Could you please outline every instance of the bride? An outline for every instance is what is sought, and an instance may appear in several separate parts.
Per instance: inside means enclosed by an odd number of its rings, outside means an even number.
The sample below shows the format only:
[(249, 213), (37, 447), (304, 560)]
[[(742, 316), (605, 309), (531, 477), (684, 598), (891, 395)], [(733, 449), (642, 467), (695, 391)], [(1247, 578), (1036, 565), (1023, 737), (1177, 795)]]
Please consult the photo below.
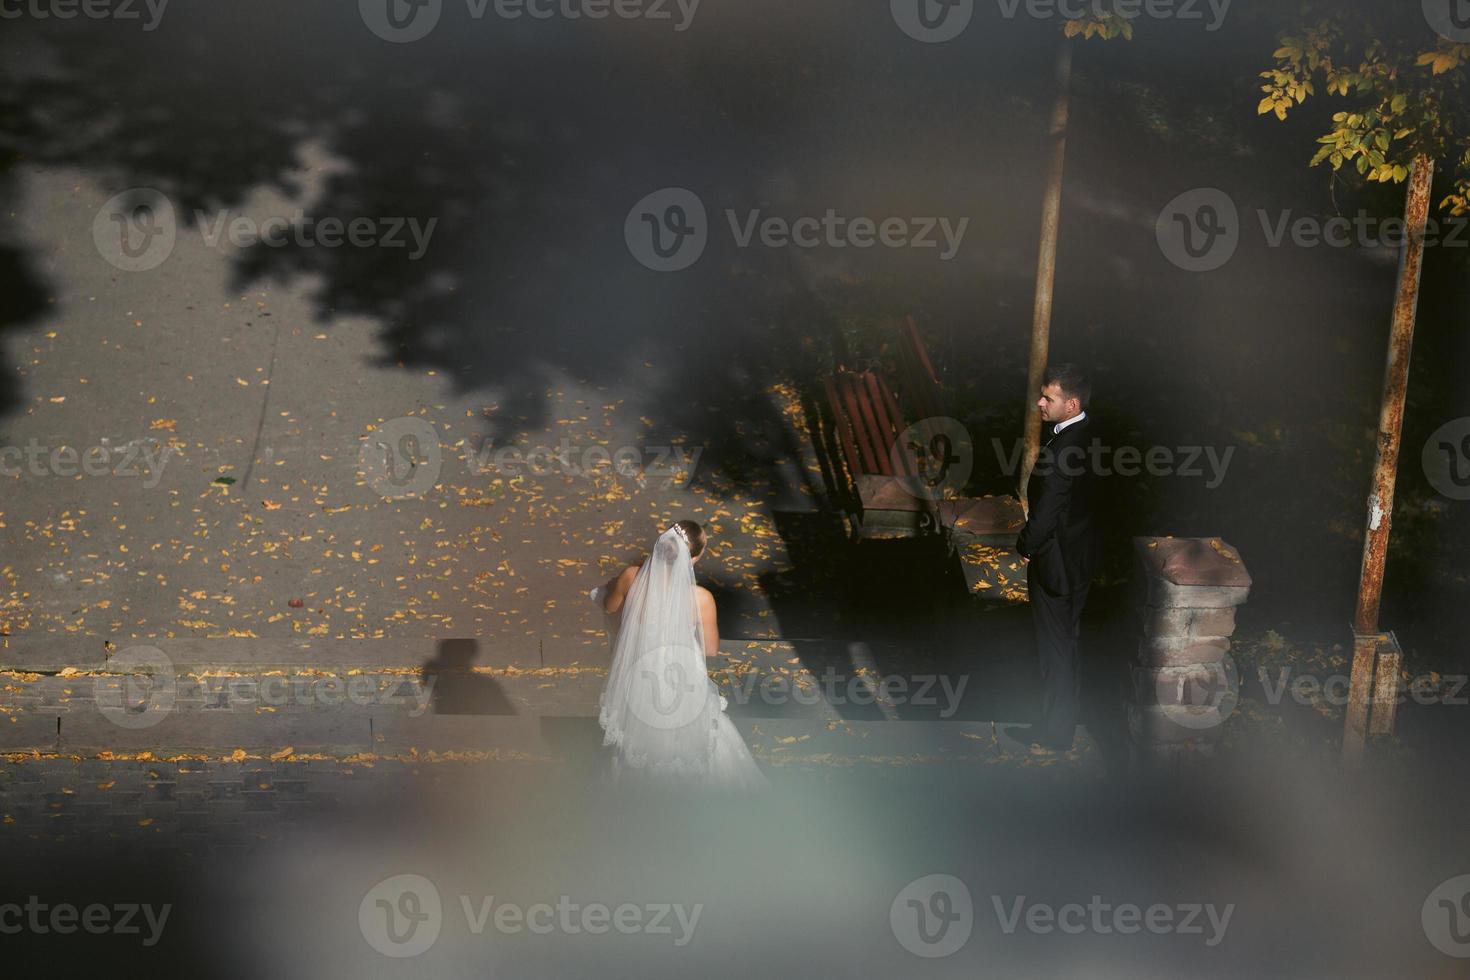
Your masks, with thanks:
[(769, 786), (736, 728), (725, 713), (726, 702), (708, 676), (705, 660), (719, 651), (715, 600), (708, 590), (696, 584), (693, 565), (705, 551), (707, 540), (703, 528), (695, 521), (678, 520), (659, 536), (649, 557), (625, 570), (592, 596), (609, 616), (614, 634), (612, 665), (600, 701), (599, 720), (604, 732), (604, 745), (615, 747), (614, 778), (636, 774), (675, 783), (719, 789), (750, 790)]

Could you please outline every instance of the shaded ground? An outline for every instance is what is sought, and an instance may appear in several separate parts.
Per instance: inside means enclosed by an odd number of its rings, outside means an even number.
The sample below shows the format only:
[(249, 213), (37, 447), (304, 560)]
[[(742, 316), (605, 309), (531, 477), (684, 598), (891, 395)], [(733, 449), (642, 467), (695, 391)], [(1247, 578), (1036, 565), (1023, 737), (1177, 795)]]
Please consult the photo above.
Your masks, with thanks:
[[(414, 652), (403, 669), (446, 679), (435, 713), (471, 725), (504, 709), (505, 691), (475, 665), (596, 663), (607, 657), (599, 617), (583, 597), (676, 516), (707, 521), (717, 542), (699, 573), (718, 595), (727, 639), (791, 642), (792, 669), (965, 672), (976, 678), (962, 723), (1027, 716), (1035, 695), (1026, 608), (978, 605), (935, 541), (849, 547), (802, 431), (815, 412), (815, 380), (837, 357), (888, 364), (894, 324), (914, 312), (979, 449), (973, 491), (1010, 489), (990, 441), (1019, 432), (1054, 23), (1003, 20), (984, 8), (962, 40), (924, 47), (897, 32), (883, 5), (710, 5), (686, 34), (655, 24), (468, 21), (458, 9), (424, 42), (394, 46), (371, 36), (353, 9), (261, 4), (171, 9), (157, 32), (104, 22), (9, 22), (0, 44), (0, 444), (171, 450), (157, 479), (22, 473), (0, 479), (0, 630), (12, 643), (61, 636), (122, 646), (137, 638), (361, 638), (450, 644)], [(815, 757), (868, 731), (877, 757), (918, 754), (870, 705), (840, 713), (856, 734), (746, 714), (752, 744), (782, 778), (769, 807), (645, 812), (588, 795), (578, 767), (439, 767), (395, 759), (365, 781), (367, 802), (274, 849), (255, 850), (251, 821), (275, 830), (308, 787), (291, 760), (209, 758), (219, 778), (147, 778), (152, 759), (30, 759), (6, 764), (5, 803), (19, 800), (6, 874), (19, 892), (68, 881), (84, 899), (139, 880), (196, 914), (149, 965), (321, 976), (399, 975), (354, 932), (353, 913), (374, 881), (415, 868), (466, 894), (710, 902), (714, 926), (691, 954), (712, 973), (899, 971), (932, 974), (1396, 976), (1444, 971), (1418, 921), (1424, 897), (1464, 854), (1456, 707), (1405, 710), (1404, 741), (1442, 750), (1405, 761), (1393, 745), (1361, 781), (1331, 775), (1338, 716), (1308, 704), (1267, 711), (1251, 682), (1229, 765), (1194, 793), (971, 759), (842, 767)], [(1253, 85), (1273, 46), (1263, 3), (1244, 4), (1218, 35), (1173, 23), (1079, 53), (1052, 350), (1095, 369), (1098, 419), (1122, 443), (1236, 450), (1225, 483), (1178, 477), (1114, 481), (1109, 504), (1110, 561), (1089, 618), (1089, 722), (1103, 755), (1116, 741), (1130, 633), (1125, 540), (1134, 533), (1220, 536), (1239, 549), (1257, 582), (1239, 635), (1306, 669), (1330, 671), (1352, 605), (1394, 260), (1376, 251), (1273, 249), (1253, 230), (1224, 270), (1192, 276), (1167, 263), (1152, 231), (1162, 203), (1193, 186), (1225, 188), (1245, 213), (1396, 208), (1391, 194), (1356, 196), (1305, 170), (1313, 127), (1257, 120)], [(1429, 256), (1384, 617), (1409, 648), (1413, 671), (1464, 666), (1466, 505), (1436, 497), (1414, 460), (1440, 422), (1468, 413), (1459, 258)], [(1224, 949), (1092, 935), (1071, 944), (987, 929), (951, 961), (909, 957), (884, 922), (898, 889), (920, 875), (947, 871), (967, 881), (982, 912), (993, 893), (1239, 903), (1236, 940)], [(969, 216), (965, 245), (950, 263), (922, 251), (739, 248), (721, 224), (725, 211)], [(415, 262), (403, 250), (211, 245), (205, 234), (221, 215), (289, 219), (304, 214), (437, 219), (431, 248)], [(663, 948), (512, 940), (487, 954), (462, 930), (414, 965), (415, 975), (645, 967)], [(635, 200), (671, 185), (695, 190), (720, 230), (690, 270), (659, 275), (632, 259), (622, 229)], [(92, 238), (99, 207), (126, 187), (158, 187), (181, 215), (174, 253), (152, 272), (125, 272), (103, 261)], [(586, 472), (485, 472), (480, 449), (559, 447), (685, 447), (703, 454), (678, 480)], [(219, 795), (190, 783), (240, 784), (213, 877), (117, 862), (118, 841), (183, 831)], [(387, 499), (363, 470), (361, 444), (408, 418), (433, 426), (439, 470), (418, 495)], [(97, 948), (28, 936), (25, 954), (66, 966)], [(39, 848), (48, 821), (87, 837)], [(428, 467), (432, 447), (419, 443), (396, 461)], [(943, 738), (992, 746), (981, 731), (953, 729)]]

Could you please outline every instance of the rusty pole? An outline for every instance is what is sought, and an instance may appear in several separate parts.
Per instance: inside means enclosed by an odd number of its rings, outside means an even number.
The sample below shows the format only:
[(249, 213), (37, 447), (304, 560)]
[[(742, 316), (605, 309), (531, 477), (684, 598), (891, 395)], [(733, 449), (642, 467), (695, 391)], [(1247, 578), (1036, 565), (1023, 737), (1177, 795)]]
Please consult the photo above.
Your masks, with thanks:
[[(1379, 616), (1401, 440), (1401, 434), (1424, 253), (1424, 242), (1434, 168), (1433, 160), (1423, 154), (1415, 159), (1409, 181), (1405, 218), (1408, 240), (1402, 253), (1385, 372), (1373, 479), (1367, 505), (1367, 521), (1354, 626), (1355, 642), (1349, 702), (1345, 720), (1343, 752), (1345, 760), (1356, 763), (1361, 757), (1367, 732), (1370, 697), (1384, 710), (1393, 710), (1394, 695), (1371, 697), (1375, 675), (1383, 680), (1388, 665), (1393, 667), (1390, 685), (1397, 681), (1397, 645), (1379, 631)], [(1381, 653), (1394, 659), (1391, 664), (1381, 665), (1377, 662)], [(1385, 726), (1375, 723), (1374, 730), (1385, 730)]]
[(1052, 152), (1043, 208), (1032, 330), (1028, 380), (1028, 402), (1025, 427), (1025, 454), (1019, 478), (1018, 496), (1024, 511), (1028, 505), (1026, 488), (1039, 453), (1041, 419), (1037, 406), (1049, 353), (1049, 345), (1069, 110), (1070, 81), (1072, 66), (1072, 43), (1068, 38), (1060, 41), (1056, 65), (1056, 96), (1049, 128)]

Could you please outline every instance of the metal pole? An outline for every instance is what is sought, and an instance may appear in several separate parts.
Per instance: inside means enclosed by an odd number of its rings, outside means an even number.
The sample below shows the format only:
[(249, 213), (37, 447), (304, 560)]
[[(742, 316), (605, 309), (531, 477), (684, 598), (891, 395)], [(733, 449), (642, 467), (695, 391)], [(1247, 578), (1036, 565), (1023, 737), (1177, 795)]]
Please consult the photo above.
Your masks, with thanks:
[(1028, 505), (1026, 487), (1039, 453), (1041, 420), (1037, 405), (1049, 354), (1049, 345), (1069, 110), (1069, 97), (1072, 60), (1072, 41), (1063, 39), (1058, 50), (1056, 66), (1056, 96), (1049, 130), (1052, 152), (1043, 208), (1032, 330), (1028, 382), (1028, 401), (1025, 428), (1025, 454), (1019, 480), (1018, 495), (1024, 511)]
[(1354, 625), (1355, 647), (1349, 703), (1345, 720), (1343, 754), (1350, 764), (1361, 758), (1366, 735), (1373, 678), (1380, 673), (1375, 661), (1384, 645), (1379, 639), (1379, 614), (1389, 538), (1404, 409), (1423, 262), (1425, 234), (1434, 168), (1434, 160), (1422, 155), (1415, 159), (1410, 175), (1405, 216), (1408, 238), (1401, 259), (1385, 372), (1373, 480), (1367, 504), (1367, 521)]

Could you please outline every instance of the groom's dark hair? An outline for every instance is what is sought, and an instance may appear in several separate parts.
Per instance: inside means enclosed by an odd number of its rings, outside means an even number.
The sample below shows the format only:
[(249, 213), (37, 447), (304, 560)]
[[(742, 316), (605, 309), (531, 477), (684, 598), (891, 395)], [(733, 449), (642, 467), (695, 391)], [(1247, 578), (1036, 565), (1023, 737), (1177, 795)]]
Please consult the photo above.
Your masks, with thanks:
[(1043, 378), (1043, 388), (1055, 383), (1061, 388), (1064, 398), (1076, 398), (1082, 410), (1088, 410), (1092, 389), (1091, 380), (1078, 365), (1071, 363), (1064, 363), (1048, 367)]
[(681, 520), (674, 522), (683, 532), (689, 547), (691, 559), (699, 556), (704, 549), (707, 541), (705, 531), (699, 523), (691, 520)]

